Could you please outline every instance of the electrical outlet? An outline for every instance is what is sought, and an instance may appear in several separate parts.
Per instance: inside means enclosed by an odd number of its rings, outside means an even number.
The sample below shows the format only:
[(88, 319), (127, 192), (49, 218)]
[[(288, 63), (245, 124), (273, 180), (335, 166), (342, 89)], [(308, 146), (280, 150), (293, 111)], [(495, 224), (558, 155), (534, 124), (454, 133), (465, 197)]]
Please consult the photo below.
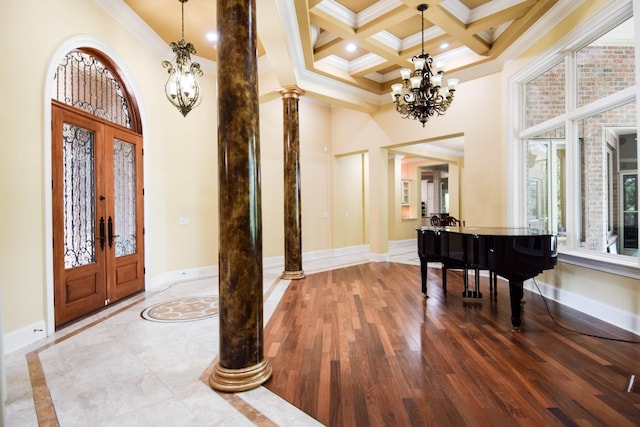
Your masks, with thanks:
[(179, 220), (179, 224), (182, 225), (188, 225), (189, 223), (189, 218), (187, 217), (180, 217)]
[(635, 375), (631, 375), (627, 386), (627, 392), (640, 394), (640, 382), (636, 382), (636, 377)]

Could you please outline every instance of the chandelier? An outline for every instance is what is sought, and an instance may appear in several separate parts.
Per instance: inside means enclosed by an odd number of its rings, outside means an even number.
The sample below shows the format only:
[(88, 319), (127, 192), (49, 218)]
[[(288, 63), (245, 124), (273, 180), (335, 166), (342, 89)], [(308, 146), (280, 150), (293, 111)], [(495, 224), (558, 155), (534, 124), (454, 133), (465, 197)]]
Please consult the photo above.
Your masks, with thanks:
[(427, 4), (419, 4), (416, 9), (421, 12), (422, 32), (422, 48), (421, 54), (411, 58), (414, 66), (414, 71), (407, 68), (400, 70), (402, 82), (391, 85), (393, 99), (396, 109), (403, 118), (408, 118), (419, 120), (424, 127), (428, 119), (435, 115), (442, 115), (447, 110), (451, 103), (458, 83), (458, 79), (447, 79), (447, 87), (442, 87), (444, 72), (444, 64), (440, 62), (433, 63), (433, 58), (424, 51), (424, 11), (428, 8)]
[(168, 99), (185, 117), (194, 108), (199, 105), (201, 100), (200, 93), (200, 88), (195, 76), (202, 76), (203, 74), (198, 63), (191, 60), (191, 55), (196, 53), (195, 46), (191, 43), (186, 43), (184, 39), (184, 3), (189, 0), (177, 0), (181, 3), (182, 9), (182, 38), (177, 42), (173, 42), (169, 45), (175, 54), (174, 63), (166, 60), (162, 62), (163, 67), (168, 68), (169, 77), (165, 87), (165, 92)]

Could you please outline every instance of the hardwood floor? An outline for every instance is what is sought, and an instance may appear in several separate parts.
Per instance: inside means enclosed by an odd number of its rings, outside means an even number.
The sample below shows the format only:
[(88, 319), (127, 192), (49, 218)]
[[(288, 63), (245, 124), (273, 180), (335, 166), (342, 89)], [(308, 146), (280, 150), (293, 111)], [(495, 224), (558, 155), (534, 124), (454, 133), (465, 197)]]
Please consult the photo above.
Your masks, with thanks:
[[(540, 296), (525, 290), (522, 332), (511, 333), (508, 284), (499, 279), (497, 300), (489, 297), (487, 277), (482, 278), (483, 299), (475, 300), (461, 298), (462, 280), (458, 272), (448, 271), (448, 294), (442, 294), (440, 269), (428, 268), (429, 300), (421, 298), (419, 266), (394, 263), (370, 263), (310, 275), (303, 279), (293, 280), (265, 329), (265, 354), (273, 369), (273, 376), (264, 386), (328, 426), (575, 426), (579, 425), (632, 426), (640, 424), (640, 393), (626, 391), (630, 376), (640, 377), (640, 347), (636, 344), (600, 339), (571, 332), (556, 326), (550, 317)], [(639, 337), (548, 300), (549, 311), (561, 325), (585, 332), (638, 342)]]

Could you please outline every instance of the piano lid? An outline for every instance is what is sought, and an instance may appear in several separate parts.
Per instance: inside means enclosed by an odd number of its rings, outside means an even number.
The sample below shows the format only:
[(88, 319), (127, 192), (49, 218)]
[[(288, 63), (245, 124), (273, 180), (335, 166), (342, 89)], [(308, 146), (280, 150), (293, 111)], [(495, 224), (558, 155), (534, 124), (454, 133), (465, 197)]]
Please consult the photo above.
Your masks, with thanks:
[(441, 231), (464, 234), (487, 236), (552, 236), (556, 233), (525, 227), (463, 227), (441, 226), (425, 226), (417, 229), (418, 231), (422, 230)]

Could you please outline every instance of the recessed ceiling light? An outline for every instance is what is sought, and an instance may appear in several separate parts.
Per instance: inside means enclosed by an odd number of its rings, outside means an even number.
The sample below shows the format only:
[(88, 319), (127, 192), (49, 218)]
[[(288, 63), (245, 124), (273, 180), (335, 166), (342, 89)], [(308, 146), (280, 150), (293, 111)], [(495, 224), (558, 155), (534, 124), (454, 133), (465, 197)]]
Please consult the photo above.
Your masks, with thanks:
[(357, 50), (357, 46), (354, 42), (350, 42), (346, 44), (345, 49), (349, 52), (354, 52)]
[(447, 42), (443, 42), (440, 46), (441, 49), (445, 49), (449, 47), (450, 44)]
[(215, 44), (218, 40), (218, 34), (217, 32), (209, 31), (211, 32), (207, 32), (205, 36), (208, 41)]

